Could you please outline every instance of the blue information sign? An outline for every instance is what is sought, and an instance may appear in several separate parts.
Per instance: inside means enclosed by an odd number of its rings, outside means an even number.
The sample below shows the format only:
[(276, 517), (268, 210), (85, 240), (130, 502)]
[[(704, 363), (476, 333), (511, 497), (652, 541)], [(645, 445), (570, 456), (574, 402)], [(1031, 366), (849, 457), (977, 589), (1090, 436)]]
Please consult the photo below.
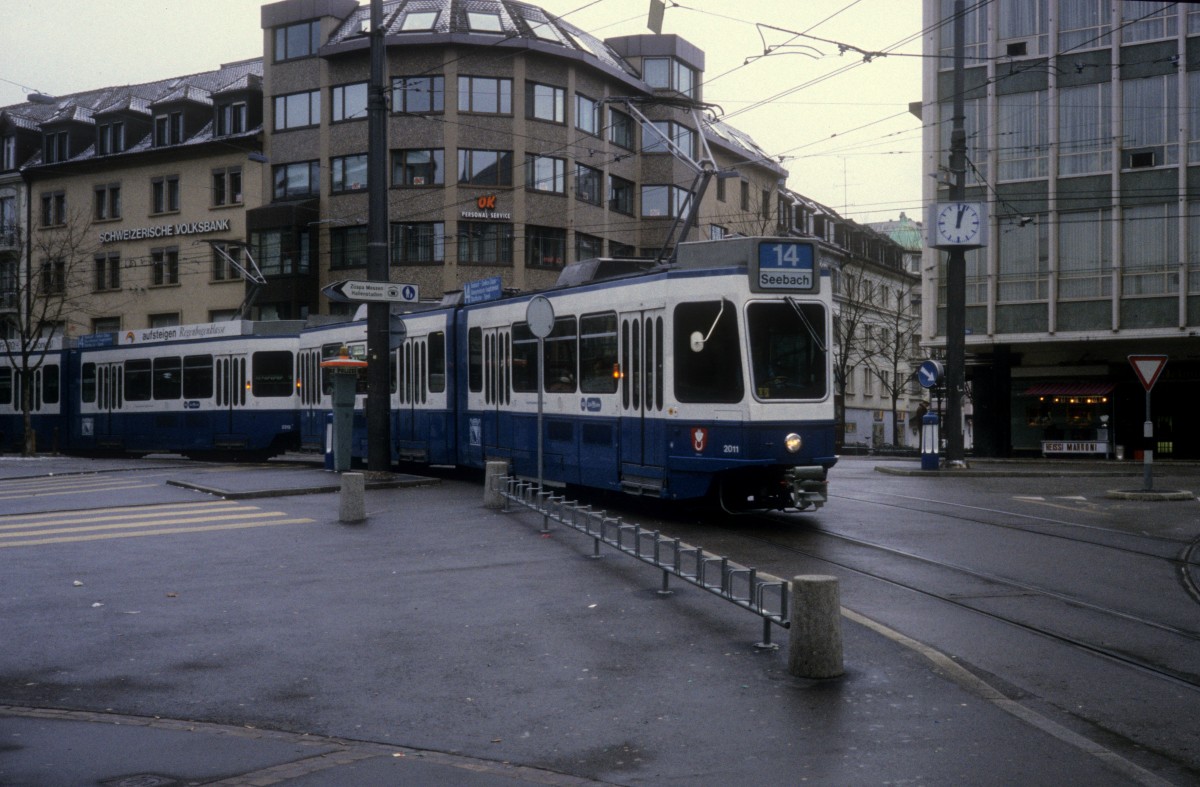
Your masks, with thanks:
[(464, 287), (464, 303), (471, 304), (500, 299), (502, 292), (502, 280), (500, 276), (467, 282)]
[(920, 366), (917, 373), (918, 380), (921, 386), (928, 389), (936, 387), (940, 382), (944, 373), (943, 365), (939, 361), (933, 360), (926, 360)]

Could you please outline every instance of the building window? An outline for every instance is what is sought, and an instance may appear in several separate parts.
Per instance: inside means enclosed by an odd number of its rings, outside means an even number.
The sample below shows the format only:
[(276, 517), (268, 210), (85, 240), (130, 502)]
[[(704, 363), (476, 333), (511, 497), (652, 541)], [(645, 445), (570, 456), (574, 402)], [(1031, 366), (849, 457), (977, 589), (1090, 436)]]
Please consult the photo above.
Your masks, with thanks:
[(310, 56), (316, 53), (320, 46), (319, 42), (320, 30), (318, 20), (306, 22), (275, 28), (274, 60), (281, 61)]
[(1107, 299), (1111, 296), (1112, 268), (1111, 209), (1091, 211), (1060, 213), (1058, 220), (1058, 296), (1060, 300)]
[(526, 112), (528, 118), (543, 120), (558, 123), (565, 123), (565, 90), (561, 88), (532, 82), (526, 82)]
[(43, 262), (41, 266), (42, 294), (64, 294), (66, 290), (66, 262), (60, 258), (55, 258)]
[(549, 268), (561, 268), (565, 265), (566, 243), (566, 230), (559, 228), (526, 225), (526, 265), (530, 267)]
[(152, 284), (156, 286), (177, 285), (179, 281), (178, 261), (178, 247), (151, 249), (152, 273)]
[[(964, 34), (963, 48), (967, 62), (980, 61), (987, 56), (988, 26), (988, 12), (990, 4), (981, 5), (974, 3), (968, 3), (963, 14)], [(955, 44), (953, 32), (955, 24), (944, 24), (940, 26), (939, 44), (941, 57), (940, 68), (944, 70), (952, 69)], [(950, 20), (954, 18), (954, 0), (941, 0), (939, 19)]]
[(685, 96), (694, 97), (696, 71), (675, 58), (644, 58), (643, 63), (644, 78), (647, 84), (653, 88), (674, 90)]
[(576, 260), (582, 260), (598, 258), (603, 256), (603, 239), (599, 237), (577, 232), (575, 236), (575, 250)]
[(121, 189), (120, 184), (97, 185), (94, 190), (94, 207), (93, 216), (96, 221), (107, 221), (121, 218)]
[(1111, 126), (1111, 82), (1104, 82), (1099, 84), (1062, 88), (1058, 92), (1059, 174), (1063, 176), (1107, 172), (1111, 170), (1112, 145)]
[(66, 196), (64, 191), (48, 192), (41, 195), (41, 225), (44, 227), (65, 225), (66, 221)]
[(247, 130), (248, 117), (247, 112), (247, 104), (243, 101), (219, 104), (216, 109), (216, 136), (224, 136), (243, 133)]
[(672, 153), (666, 139), (670, 140), (682, 154), (694, 159), (696, 155), (696, 136), (694, 130), (673, 121), (654, 121), (652, 124), (656, 130), (643, 134), (643, 153)]
[(999, 126), (998, 175), (999, 180), (1012, 180), (1045, 177), (1047, 173), (1048, 143), (1046, 91), (1031, 91), (998, 96), (997, 121)]
[(15, 170), (17, 168), (16, 157), (16, 139), (15, 135), (5, 135), (2, 141), (2, 164), (0, 164), (0, 169), (7, 171)]
[(722, 203), (726, 202), (727, 198), (726, 179), (719, 176), (716, 180), (716, 197), (718, 201)]
[(107, 155), (123, 152), (125, 148), (125, 126), (123, 121), (115, 121), (99, 125), (97, 132), (97, 155)]
[(432, 263), (442, 263), (445, 259), (445, 231), (443, 222), (420, 222), (416, 223), (392, 223), (391, 228), (391, 261), (393, 265)]
[(632, 117), (628, 114), (615, 109), (610, 109), (609, 141), (625, 149), (632, 150), (635, 146), (635, 125)]
[(242, 275), (239, 269), (243, 264), (243, 249), (241, 244), (235, 243), (228, 244), (222, 243), (214, 243), (211, 271), (211, 280), (216, 281), (225, 281), (242, 279)]
[(565, 175), (566, 161), (563, 159), (533, 154), (526, 154), (526, 187), (531, 190), (548, 193), (565, 194)]
[(120, 331), (121, 323), (120, 317), (103, 317), (99, 318), (93, 318), (91, 325), (91, 332), (96, 334), (103, 333), (114, 333)]
[(458, 256), (460, 262), (467, 263), (510, 265), (512, 263), (513, 231), (512, 225), (503, 223), (479, 222), (458, 222)]
[(240, 166), (236, 166), (212, 170), (212, 206), (239, 205), (243, 203), (242, 180), (242, 171)]
[(459, 150), (459, 182), (464, 184), (488, 186), (512, 186), (512, 151), (472, 150)]
[(182, 111), (176, 111), (163, 115), (156, 116), (154, 120), (154, 143), (156, 147), (181, 144), (184, 140), (184, 116)]
[(148, 315), (149, 328), (166, 328), (180, 325), (178, 313), (160, 313)]
[(512, 79), (502, 78), (459, 76), (458, 81), (458, 109), (462, 112), (500, 114), (511, 114), (512, 88)]
[(320, 124), (320, 91), (310, 91), (274, 97), (274, 130), (279, 131), (313, 126)]
[(720, 225), (712, 224), (709, 231), (709, 240), (720, 240), (730, 236), (728, 229)]
[(502, 28), (500, 16), (496, 13), (475, 11), (467, 11), (468, 26), (473, 32), (492, 33), (502, 33)]
[[(2, 196), (0, 200), (0, 246), (14, 246), (16, 242), (16, 231), (17, 227), (16, 212), (16, 198), (12, 196)], [(0, 287), (0, 295), (5, 290)]]
[(739, 205), (742, 212), (750, 212), (750, 189), (748, 181), (742, 180), (740, 183), (740, 198)]
[(392, 79), (392, 99), (391, 108), (394, 113), (423, 113), (444, 111), (444, 76), (417, 76), (415, 77), (397, 77)]
[(603, 180), (603, 174), (600, 170), (577, 163), (575, 175), (575, 197), (581, 201), (598, 206), (603, 204), (602, 188)]
[(69, 133), (65, 131), (49, 132), (44, 135), (44, 163), (55, 163), (65, 161), (70, 158), (69, 145)]
[(444, 151), (440, 149), (411, 149), (392, 151), (392, 186), (431, 186), (444, 184)]
[(999, 39), (1008, 42), (1001, 53), (1013, 57), (1038, 54), (1045, 54), (1047, 45), (1048, 19), (1048, 0), (1013, 0), (1000, 16), (999, 29)]
[(154, 214), (180, 211), (180, 183), (179, 176), (160, 176), (151, 179), (152, 188), (151, 205), (153, 215)]
[(1108, 48), (1111, 44), (1110, 32), (1111, 26), (1111, 0), (1074, 0), (1059, 4), (1058, 12), (1059, 34), (1059, 51), (1078, 50), (1088, 48)]
[(308, 197), (318, 193), (319, 162), (315, 161), (309, 161), (280, 165), (273, 168), (273, 199), (280, 200)]
[(367, 189), (368, 154), (359, 154), (357, 155), (337, 157), (331, 159), (331, 189), (332, 193), (361, 191)]
[[(988, 175), (988, 153), (987, 138), (989, 126), (986, 99), (966, 99), (964, 103), (964, 129), (966, 136), (966, 157), (972, 163), (966, 176), (967, 185), (988, 186), (986, 179)], [(950, 148), (950, 136), (953, 126), (953, 102), (940, 103), (940, 149), (947, 152)]]
[(1120, 163), (1123, 168), (1170, 165), (1178, 162), (1176, 74), (1167, 74), (1146, 78), (1123, 80), (1122, 85), (1123, 156), (1125, 160)]
[(311, 254), (311, 235), (308, 231), (303, 232), (285, 228), (251, 233), (250, 246), (263, 276), (283, 276), (306, 275), (310, 272)]
[(642, 217), (679, 217), (686, 214), (688, 207), (690, 192), (684, 189), (671, 185), (643, 185), (641, 192), (642, 207), (641, 212)]
[(594, 136), (600, 136), (602, 125), (602, 112), (600, 102), (585, 96), (577, 94), (575, 98), (575, 124), (577, 129)]
[(609, 181), (609, 189), (608, 206), (610, 210), (627, 215), (633, 215), (635, 211), (634, 199), (635, 191), (635, 184), (631, 181), (610, 174)]
[(438, 16), (437, 11), (413, 11), (406, 14), (400, 28), (401, 31), (425, 31), (434, 30)]
[(120, 279), (120, 254), (115, 252), (104, 254), (98, 254), (94, 257), (95, 273), (95, 282), (94, 287), (95, 291), (119, 290), (121, 286)]
[(331, 228), (329, 235), (330, 245), (330, 268), (340, 268), (365, 267), (367, 263), (368, 229), (364, 224), (359, 226)]
[(332, 104), (332, 122), (362, 119), (367, 117), (368, 88), (366, 81), (353, 84), (333, 87), (331, 92)]
[(1030, 223), (1023, 217), (1002, 217), (998, 226), (999, 266), (997, 285), (997, 302), (1006, 303), (1029, 302), (1043, 302), (1048, 300), (1049, 242), (1049, 222), (1045, 214), (1040, 214)]
[(1176, 35), (1178, 20), (1176, 3), (1150, 2), (1142, 0), (1126, 0), (1120, 4), (1121, 16), (1122, 43), (1128, 43), (1172, 37)]
[(1123, 237), (1122, 296), (1162, 295), (1178, 293), (1179, 269), (1177, 262), (1178, 236), (1178, 217), (1176, 203), (1167, 203), (1126, 207), (1123, 213)]

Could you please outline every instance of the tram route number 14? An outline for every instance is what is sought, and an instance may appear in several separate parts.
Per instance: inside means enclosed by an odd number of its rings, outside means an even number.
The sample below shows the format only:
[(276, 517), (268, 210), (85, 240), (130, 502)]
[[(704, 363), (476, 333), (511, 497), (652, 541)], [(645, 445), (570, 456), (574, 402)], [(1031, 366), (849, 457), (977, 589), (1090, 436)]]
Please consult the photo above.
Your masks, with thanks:
[(811, 244), (783, 242), (765, 242), (760, 245), (758, 259), (758, 287), (764, 290), (811, 290), (814, 286), (814, 263), (813, 248)]

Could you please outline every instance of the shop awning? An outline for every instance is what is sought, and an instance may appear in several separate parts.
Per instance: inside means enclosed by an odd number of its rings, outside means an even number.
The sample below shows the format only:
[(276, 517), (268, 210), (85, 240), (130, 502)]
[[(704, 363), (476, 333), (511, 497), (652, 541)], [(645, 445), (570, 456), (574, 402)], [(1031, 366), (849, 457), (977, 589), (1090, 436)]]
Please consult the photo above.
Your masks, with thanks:
[(1088, 381), (1078, 382), (1064, 381), (1066, 382), (1050, 382), (1033, 385), (1024, 391), (1024, 395), (1031, 396), (1104, 396), (1110, 394), (1116, 386), (1112, 383), (1103, 381), (1086, 382)]

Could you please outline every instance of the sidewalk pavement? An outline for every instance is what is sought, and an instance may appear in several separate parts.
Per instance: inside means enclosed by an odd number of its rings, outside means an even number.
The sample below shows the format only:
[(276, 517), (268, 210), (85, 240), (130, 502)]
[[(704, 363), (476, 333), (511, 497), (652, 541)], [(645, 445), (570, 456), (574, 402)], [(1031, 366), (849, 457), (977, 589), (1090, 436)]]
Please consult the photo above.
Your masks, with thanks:
[[(678, 585), (673, 596), (658, 596), (659, 572), (614, 553), (590, 561), (591, 540), (560, 528), (543, 538), (539, 514), (486, 510), (480, 485), (407, 476), (367, 489), (367, 523), (339, 525), (335, 476), (316, 467), (259, 465), (205, 470), (201, 486), (192, 463), (156, 462), (174, 484), (202, 488), (212, 495), (277, 495), (267, 505), (300, 511), (315, 521), (301, 530), (307, 548), (278, 558), (332, 599), (328, 626), (346, 625), (336, 636), (353, 642), (352, 657), (339, 661), (337, 678), (310, 687), (315, 696), (270, 698), (298, 679), (289, 658), (261, 664), (216, 664), (229, 696), (209, 696), (183, 677), (167, 691), (131, 685), (110, 696), (77, 693), (75, 702), (50, 708), (26, 705), (12, 663), (0, 652), (0, 784), (145, 787), (180, 785), (561, 785), (896, 784), (1157, 784), (1156, 777), (1003, 694), (941, 654), (844, 608), (844, 677), (811, 681), (788, 674), (787, 633), (776, 628), (779, 651), (758, 651), (761, 620), (698, 589)], [(48, 458), (0, 461), (0, 490), (8, 479), (55, 474), (143, 470), (147, 462)], [(295, 624), (282, 612), (264, 618), (262, 637), (296, 636)], [(215, 655), (235, 646), (218, 627), (202, 629)], [(83, 670), (89, 655), (55, 653), (59, 671)], [(319, 627), (304, 636), (318, 661), (324, 658)], [(354, 581), (333, 568), (344, 549)], [(400, 598), (379, 588), (387, 580), (406, 590)], [(245, 709), (235, 698), (261, 697), (259, 706)], [(170, 630), (150, 640), (170, 648)], [(194, 712), (180, 718), (186, 691)], [(17, 559), (16, 550), (0, 550), (0, 561)]]

